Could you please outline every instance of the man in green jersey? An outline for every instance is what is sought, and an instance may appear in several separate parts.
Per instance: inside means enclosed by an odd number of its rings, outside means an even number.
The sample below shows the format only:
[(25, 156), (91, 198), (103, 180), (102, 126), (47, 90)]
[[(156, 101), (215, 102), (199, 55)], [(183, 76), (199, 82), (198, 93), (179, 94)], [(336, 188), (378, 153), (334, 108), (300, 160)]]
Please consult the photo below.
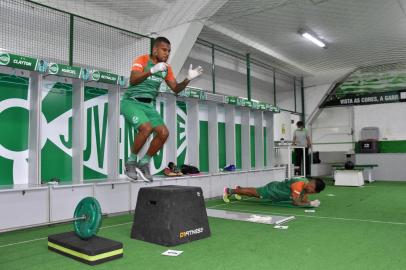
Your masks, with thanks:
[[(143, 55), (135, 59), (133, 62), (130, 79), (130, 86), (124, 94), (120, 105), (122, 113), (126, 121), (136, 128), (138, 131), (131, 149), (131, 154), (125, 165), (125, 172), (128, 177), (137, 180), (138, 176), (144, 181), (152, 182), (153, 179), (150, 173), (149, 167), (149, 163), (151, 159), (163, 146), (169, 136), (169, 132), (162, 118), (154, 107), (154, 102), (157, 96), (161, 84), (164, 80), (168, 86), (173, 92), (178, 93), (184, 89), (189, 83), (193, 79), (201, 75), (203, 71), (200, 66), (194, 69), (191, 64), (186, 77), (182, 82), (178, 83), (175, 78), (171, 66), (167, 63), (171, 49), (170, 41), (164, 37), (157, 37), (154, 42), (151, 55)], [(155, 135), (145, 155), (137, 162), (136, 159), (138, 153), (153, 132)]]
[(262, 187), (256, 188), (246, 188), (237, 186), (235, 189), (228, 188), (224, 188), (223, 199), (226, 203), (230, 202), (229, 197), (233, 194), (236, 199), (240, 200), (242, 195), (250, 197), (254, 197), (271, 200), (272, 202), (291, 201), (293, 205), (300, 206), (309, 206), (318, 207), (321, 201), (317, 200), (309, 201), (307, 197), (308, 194), (320, 193), (325, 187), (324, 181), (318, 178), (294, 178), (288, 180), (271, 182)]

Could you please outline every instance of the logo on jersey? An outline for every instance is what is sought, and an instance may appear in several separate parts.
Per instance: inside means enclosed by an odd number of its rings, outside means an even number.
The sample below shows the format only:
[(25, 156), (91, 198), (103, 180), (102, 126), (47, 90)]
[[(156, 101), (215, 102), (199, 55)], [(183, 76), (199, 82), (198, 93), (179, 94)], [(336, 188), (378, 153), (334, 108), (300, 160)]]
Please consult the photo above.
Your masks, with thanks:
[(132, 121), (135, 125), (136, 124), (139, 122), (139, 118), (136, 116), (135, 115), (132, 119)]

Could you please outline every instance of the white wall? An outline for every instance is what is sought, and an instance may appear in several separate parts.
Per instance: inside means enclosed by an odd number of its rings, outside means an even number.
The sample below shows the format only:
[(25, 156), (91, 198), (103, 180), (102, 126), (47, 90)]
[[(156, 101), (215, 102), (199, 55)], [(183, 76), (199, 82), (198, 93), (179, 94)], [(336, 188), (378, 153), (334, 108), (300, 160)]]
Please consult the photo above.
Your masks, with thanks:
[(318, 73), (312, 76), (304, 77), (304, 84), (305, 114), (305, 118), (308, 122), (308, 118), (317, 108), (322, 99), (334, 82), (338, 80), (342, 77), (346, 75), (351, 70), (336, 70), (338, 71), (333, 71), (321, 73)]
[(292, 128), (291, 123), (292, 115), (291, 113), (282, 111), (283, 112), (277, 113), (279, 114), (274, 114), (274, 140), (276, 141), (280, 141), (282, 137), (285, 141), (291, 141), (293, 137), (292, 136)]
[[(393, 103), (387, 104), (326, 108), (321, 113), (317, 118), (312, 125), (312, 134), (315, 151), (348, 151), (352, 149), (349, 144), (341, 144), (321, 145), (317, 146), (317, 143), (340, 143), (353, 141), (358, 141), (360, 136), (360, 132), (363, 127), (374, 126), (379, 127), (380, 131), (380, 139), (395, 140), (406, 140), (406, 123), (405, 119), (406, 111), (406, 104), (402, 103)], [(306, 120), (309, 121), (309, 116), (317, 107), (326, 93), (335, 81), (343, 77), (349, 70), (335, 72), (323, 73), (310, 77), (304, 77), (304, 83), (305, 105)], [(350, 134), (353, 129), (354, 137)]]
[[(313, 145), (313, 151), (328, 152), (346, 152), (352, 150), (353, 146), (351, 143), (343, 144), (345, 142), (352, 142), (352, 137), (351, 132), (353, 124), (352, 107), (337, 107), (335, 108), (328, 108), (324, 109), (312, 124), (310, 131)], [(335, 71), (315, 74), (314, 76), (304, 77), (305, 120), (308, 125), (309, 123), (310, 117), (318, 108), (318, 107), (332, 85), (336, 81), (348, 73), (348, 70), (343, 70), (339, 71)]]
[(288, 110), (291, 111), (295, 111), (294, 93), (293, 90), (291, 91), (277, 91), (277, 105), (282, 109)]
[(325, 95), (329, 88), (331, 84), (329, 83), (327, 84), (317, 85), (304, 87), (305, 113), (305, 115), (306, 123), (309, 119), (309, 117), (318, 106), (323, 96)]
[[(215, 81), (216, 93), (233, 96), (247, 97), (247, 89), (246, 66), (245, 61), (233, 58), (218, 52), (215, 55)], [(180, 73), (177, 79), (179, 81), (185, 77), (190, 64), (193, 64), (194, 67), (199, 65), (203, 67), (204, 71), (203, 75), (191, 82), (190, 86), (197, 87), (207, 91), (211, 92), (213, 88), (212, 83), (212, 52), (210, 48), (197, 44), (195, 44)], [(274, 104), (273, 79), (273, 72), (254, 65), (251, 65), (251, 99)], [(276, 81), (277, 97), (277, 105), (284, 109), (294, 111), (294, 94), (293, 79), (279, 74)], [(278, 141), (283, 138), (287, 141), (291, 141), (293, 131), (291, 121), (293, 119), (295, 124), (299, 119), (299, 115), (295, 115), (288, 112), (283, 111), (279, 114), (274, 114), (274, 139)], [(301, 108), (301, 103), (297, 102), (297, 109)], [(285, 133), (281, 134), (283, 125)], [(300, 96), (296, 98), (301, 100)]]
[(274, 103), (273, 77), (273, 73), (269, 70), (253, 65), (251, 65), (251, 81), (252, 99), (261, 101), (266, 102), (272, 104)]
[(394, 103), (390, 104), (369, 105), (361, 106), (354, 106), (355, 130), (355, 139), (359, 140), (360, 136), (360, 132), (363, 127), (374, 126), (379, 128), (380, 132), (380, 140), (406, 140), (406, 103)]
[[(247, 97), (247, 84), (246, 65), (245, 61), (230, 57), (222, 53), (216, 52), (215, 57), (215, 81), (216, 93), (234, 96)], [(212, 91), (212, 63), (211, 48), (206, 47), (198, 44), (195, 44), (180, 73), (179, 80), (183, 79), (186, 75), (190, 64), (194, 66), (202, 66), (204, 70), (204, 75), (191, 82), (191, 86), (197, 87), (207, 91)], [(273, 101), (272, 80), (272, 76), (269, 76), (260, 70), (256, 69), (251, 71), (252, 80), (251, 97), (261, 101)]]
[(295, 114), (291, 114), (291, 135), (293, 140), (294, 131), (297, 129), (297, 125), (296, 124), (297, 122), (302, 120), (300, 115)]
[[(244, 60), (237, 59), (216, 51), (215, 56), (215, 81), (216, 93), (234, 96), (247, 97), (247, 87), (246, 64)], [(191, 82), (191, 86), (200, 88), (207, 91), (212, 91), (212, 53), (211, 48), (203, 46), (199, 44), (195, 44), (186, 61), (178, 77), (178, 81), (183, 79), (186, 75), (187, 70), (190, 64), (194, 66), (202, 66), (204, 70), (204, 75)], [(251, 65), (251, 98), (255, 100), (266, 102), (274, 104), (273, 76), (273, 72), (255, 65)], [(277, 73), (276, 82), (277, 98), (277, 105), (284, 109), (294, 111), (294, 95), (293, 78), (283, 75)], [(302, 105), (297, 103), (297, 108)]]

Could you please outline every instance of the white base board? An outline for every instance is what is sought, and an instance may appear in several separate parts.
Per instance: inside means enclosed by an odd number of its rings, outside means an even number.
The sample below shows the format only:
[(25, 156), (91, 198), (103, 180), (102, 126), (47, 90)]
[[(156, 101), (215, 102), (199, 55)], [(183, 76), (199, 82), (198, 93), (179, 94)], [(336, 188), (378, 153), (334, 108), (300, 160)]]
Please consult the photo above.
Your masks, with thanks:
[(213, 198), (221, 196), (224, 186), (233, 187), (237, 185), (255, 187), (261, 186), (272, 181), (282, 181), (285, 177), (285, 167), (277, 167), (259, 170), (230, 172), (225, 173), (209, 174), (204, 174), (193, 176), (174, 177), (174, 178), (157, 177), (153, 183), (132, 182), (127, 180), (119, 179), (117, 180), (109, 179), (92, 183), (88, 182), (81, 184), (66, 184), (35, 187), (18, 187), (0, 189), (0, 232), (5, 231), (14, 230), (31, 226), (44, 225), (65, 220), (73, 217), (74, 210), (78, 202), (83, 198), (89, 196), (93, 196), (100, 202), (103, 214), (113, 214), (133, 211), (136, 206), (139, 188), (165, 185), (174, 185), (197, 186), (202, 188), (205, 199)]

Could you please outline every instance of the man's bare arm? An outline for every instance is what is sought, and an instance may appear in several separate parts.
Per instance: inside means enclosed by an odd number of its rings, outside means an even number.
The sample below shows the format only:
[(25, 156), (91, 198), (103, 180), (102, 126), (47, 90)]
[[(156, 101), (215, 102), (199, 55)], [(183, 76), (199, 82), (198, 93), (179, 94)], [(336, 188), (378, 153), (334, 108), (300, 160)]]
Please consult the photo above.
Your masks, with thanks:
[(303, 201), (303, 198), (301, 197), (297, 197), (299, 198), (294, 198), (292, 202), (293, 205), (300, 206), (309, 206), (310, 204), (310, 202), (308, 201)]
[(176, 80), (168, 81), (166, 82), (170, 89), (177, 94), (186, 88), (187, 85), (189, 84), (190, 80), (186, 79), (185, 78), (182, 82), (178, 83), (177, 84)]
[(130, 85), (136, 85), (142, 82), (151, 75), (151, 72), (149, 71), (145, 72), (139, 71), (132, 71), (131, 73), (129, 83), (130, 81)]

